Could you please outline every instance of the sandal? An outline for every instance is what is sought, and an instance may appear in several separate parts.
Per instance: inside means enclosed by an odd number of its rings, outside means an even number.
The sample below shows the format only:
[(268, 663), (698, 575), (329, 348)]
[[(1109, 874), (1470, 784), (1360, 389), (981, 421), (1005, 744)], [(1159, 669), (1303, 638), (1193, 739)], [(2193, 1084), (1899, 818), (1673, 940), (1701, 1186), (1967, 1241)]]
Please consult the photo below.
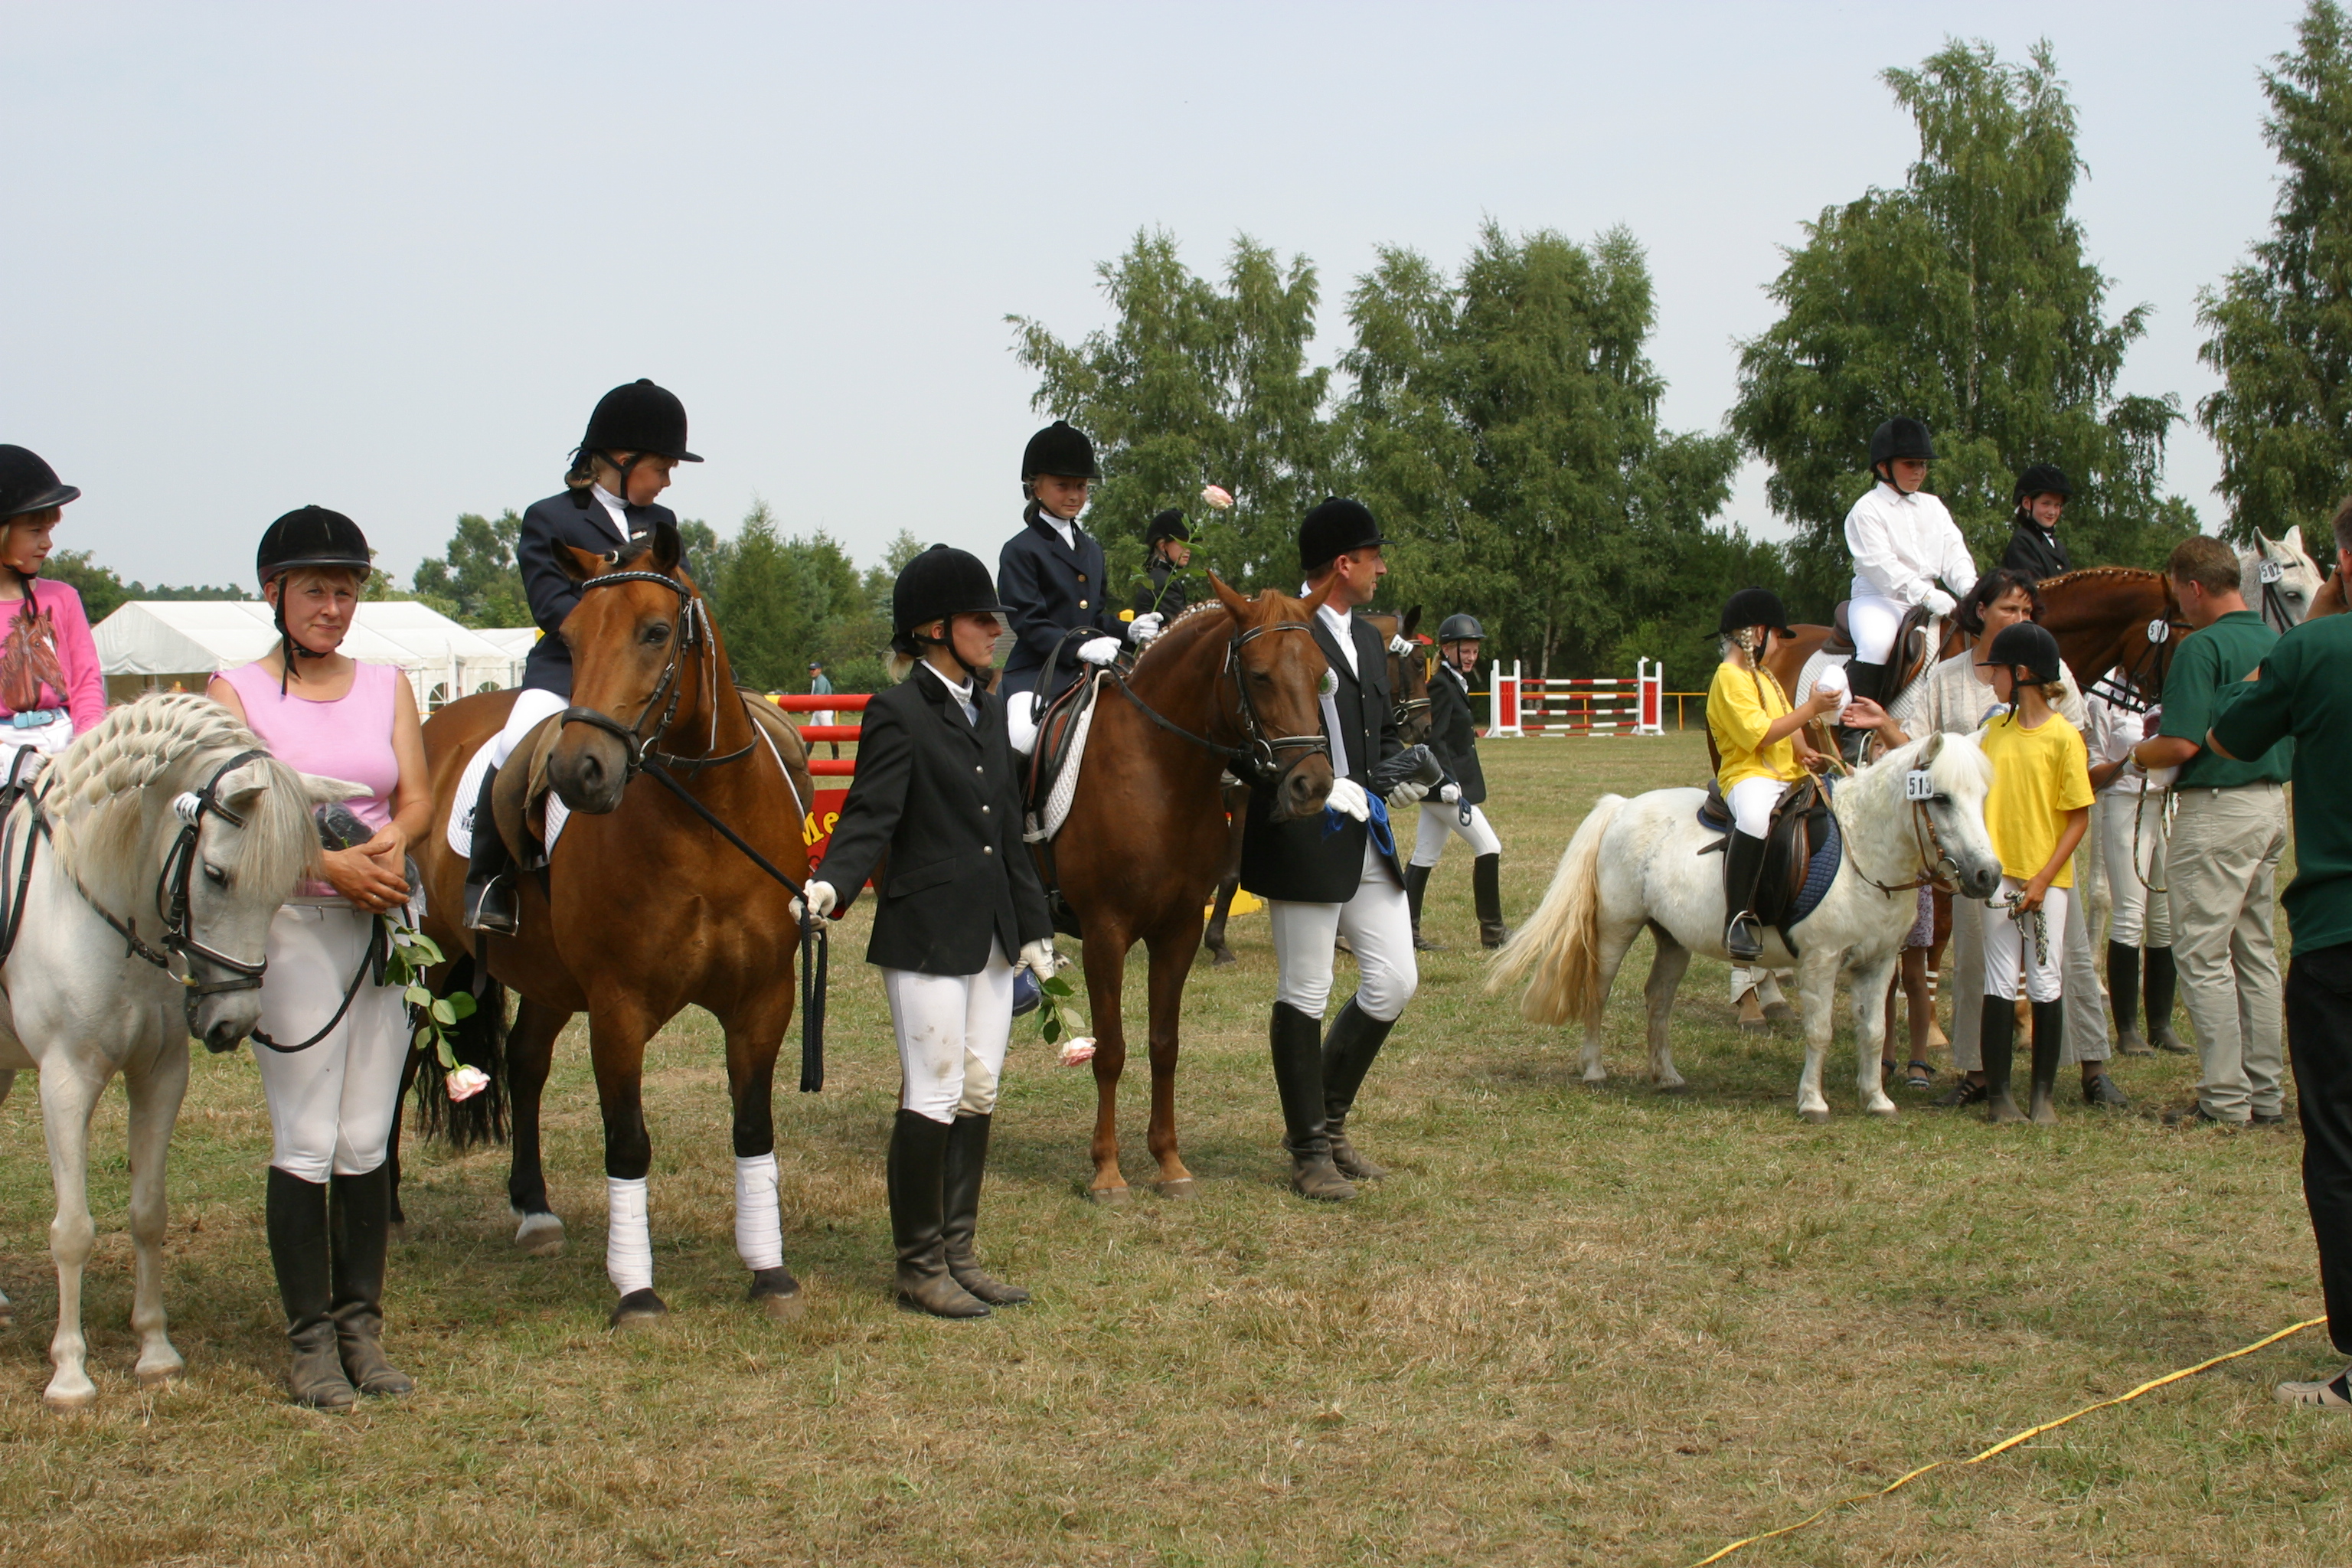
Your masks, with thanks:
[(1924, 1091), (1933, 1088), (1935, 1073), (1931, 1064), (1916, 1058), (1906, 1063), (1907, 1074), (1905, 1086), (1911, 1090)]
[(2273, 1395), (2280, 1404), (2333, 1410), (2352, 1409), (2352, 1366), (2331, 1380), (2308, 1382), (2289, 1382), (2277, 1384)]
[(1962, 1075), (1953, 1086), (1930, 1102), (1932, 1107), (1939, 1109), (1955, 1109), (1983, 1103), (1989, 1099), (1988, 1085), (1973, 1082)]

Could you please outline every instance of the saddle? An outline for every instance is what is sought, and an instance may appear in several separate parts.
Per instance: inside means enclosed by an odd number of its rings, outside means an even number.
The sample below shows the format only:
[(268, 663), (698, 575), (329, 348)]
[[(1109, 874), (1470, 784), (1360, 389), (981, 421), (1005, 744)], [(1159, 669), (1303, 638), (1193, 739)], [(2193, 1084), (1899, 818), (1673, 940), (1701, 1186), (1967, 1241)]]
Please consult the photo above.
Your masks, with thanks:
[[(1889, 660), (1889, 673), (1880, 699), (1881, 706), (1888, 709), (1930, 667), (1938, 649), (1937, 641), (1929, 636), (1937, 618), (1923, 606), (1912, 606), (1902, 620)], [(1856, 652), (1848, 623), (1850, 600), (1838, 601), (1832, 616), (1833, 634), (1822, 648), (1825, 654), (1851, 658)]]
[[(1040, 721), (1024, 783), (1024, 808), (1029, 829), (1045, 838), (1060, 824), (1048, 817), (1048, 807), (1062, 775), (1076, 758), (1081, 730), (1078, 721), (1093, 707), (1100, 682), (1091, 670), (1051, 700)], [(1013, 700), (1027, 700), (1026, 696), (1016, 696)]]
[(546, 798), (551, 786), (548, 777), (548, 758), (562, 727), (560, 716), (551, 716), (526, 733), (499, 772), (492, 790), (493, 821), (519, 866), (542, 871), (545, 866)]
[[(1843, 852), (1835, 819), (1819, 781), (1810, 776), (1791, 785), (1775, 809), (1768, 830), (1766, 856), (1754, 902), (1754, 911), (1761, 924), (1777, 930), (1792, 954), (1798, 950), (1790, 930), (1812, 912), (1833, 876)], [(1727, 847), (1734, 821), (1718, 783), (1711, 779), (1696, 816), (1700, 824), (1719, 837), (1696, 852), (1701, 855), (1721, 853)]]

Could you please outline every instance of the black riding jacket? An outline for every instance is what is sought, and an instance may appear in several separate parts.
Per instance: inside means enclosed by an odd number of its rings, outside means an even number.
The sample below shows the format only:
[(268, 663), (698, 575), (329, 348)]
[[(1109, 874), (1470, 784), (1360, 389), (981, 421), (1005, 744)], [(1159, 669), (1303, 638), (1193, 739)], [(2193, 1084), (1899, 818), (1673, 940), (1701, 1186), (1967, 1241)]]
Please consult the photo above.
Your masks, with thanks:
[[(608, 555), (627, 547), (606, 508), (586, 488), (567, 491), (533, 503), (524, 515), (514, 552), (532, 618), (545, 635), (535, 641), (529, 653), (521, 687), (570, 697), (572, 682), (572, 658), (560, 628), (581, 597), (578, 584), (564, 572), (557, 549), (564, 545)], [(675, 514), (663, 506), (626, 507), (631, 542), (645, 539), (660, 521), (676, 526)]]
[(2015, 519), (2011, 535), (2000, 563), (2001, 567), (2021, 571), (2038, 579), (2062, 574), (2072, 570), (2068, 551), (2053, 531), (2045, 530), (2029, 517)]
[[(1271, 819), (1273, 795), (1262, 786), (1251, 790), (1244, 834), (1241, 877), (1243, 887), (1265, 899), (1313, 903), (1345, 903), (1354, 897), (1362, 881), (1369, 825), (1341, 817), (1337, 831), (1327, 832), (1324, 813), (1307, 820), (1276, 823)], [(1349, 621), (1356, 655), (1356, 670), (1352, 672), (1328, 625), (1318, 614), (1311, 632), (1338, 682), (1334, 700), (1349, 776), (1361, 784), (1374, 765), (1401, 752), (1384, 639), (1365, 620), (1351, 616)], [(1401, 888), (1404, 882), (1402, 867), (1393, 850), (1382, 858)]]
[(1432, 725), (1428, 743), (1461, 790), (1461, 801), (1470, 805), (1482, 804), (1487, 795), (1476, 750), (1474, 719), (1465, 679), (1450, 665), (1441, 664), (1430, 685)]
[[(1066, 546), (1034, 501), (1024, 510), (1024, 527), (1002, 548), (997, 580), (999, 597), (1012, 611), (1011, 623), (1016, 644), (1006, 658), (998, 690), (1007, 696), (1034, 689), (1043, 667), (1068, 630), (1084, 626), (1124, 641), (1127, 630), (1107, 595), (1103, 551), (1098, 541), (1073, 524), (1073, 543)], [(1076, 642), (1061, 651), (1051, 697), (1075, 682)]]

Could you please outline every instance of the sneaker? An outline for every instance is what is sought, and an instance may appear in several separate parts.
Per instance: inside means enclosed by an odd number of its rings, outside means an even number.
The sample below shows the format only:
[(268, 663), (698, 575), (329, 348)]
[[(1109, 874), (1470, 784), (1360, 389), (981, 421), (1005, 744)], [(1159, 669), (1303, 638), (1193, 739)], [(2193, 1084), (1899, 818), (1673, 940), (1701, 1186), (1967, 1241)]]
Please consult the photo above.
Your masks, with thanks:
[(2130, 1105), (2128, 1099), (2115, 1082), (2111, 1074), (2102, 1073), (2084, 1081), (2082, 1089), (2084, 1101), (2087, 1105), (2127, 1110)]
[(2274, 1397), (2279, 1403), (2290, 1405), (2339, 1411), (2352, 1410), (2352, 1365), (2331, 1380), (2282, 1383), (2274, 1388)]

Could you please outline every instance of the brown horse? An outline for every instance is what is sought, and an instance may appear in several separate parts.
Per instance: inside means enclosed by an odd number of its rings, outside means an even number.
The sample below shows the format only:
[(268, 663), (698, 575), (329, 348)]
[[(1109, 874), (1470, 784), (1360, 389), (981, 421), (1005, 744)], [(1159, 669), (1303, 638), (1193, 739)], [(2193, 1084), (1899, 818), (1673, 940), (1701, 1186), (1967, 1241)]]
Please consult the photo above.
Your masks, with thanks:
[[(563, 1228), (548, 1204), (540, 1145), (540, 1105), (557, 1036), (573, 1015), (587, 1011), (610, 1182), (642, 1184), (652, 1160), (640, 1089), (646, 1042), (687, 1005), (704, 1006), (722, 1023), (738, 1169), (739, 1241), (752, 1269), (749, 1297), (779, 1317), (797, 1307), (799, 1286), (781, 1260), (781, 1230), (772, 1197), (773, 1068), (793, 1008), (796, 925), (785, 889), (642, 768), (666, 767), (699, 803), (796, 882), (808, 875), (801, 828), (808, 789), (763, 735), (734, 685), (723, 647), (700, 593), (680, 566), (677, 531), (662, 526), (648, 548), (625, 558), (563, 549), (560, 563), (583, 591), (562, 629), (574, 657), (572, 703), (543, 752), (526, 742), (507, 765), (525, 768), (540, 754), (554, 793), (572, 813), (541, 874), (521, 875), (519, 934), (493, 937), (458, 930), (467, 862), (450, 849), (441, 830), (468, 758), (502, 727), (512, 694), (471, 696), (440, 710), (424, 728), (439, 820), (422, 850), (429, 934), (451, 955), (469, 952), (521, 999), (506, 1049), (514, 1141), (509, 1189), (520, 1247), (542, 1254), (561, 1247)], [(615, 1325), (667, 1310), (651, 1287), (649, 1260), (639, 1274), (617, 1262), (614, 1273), (647, 1281), (624, 1290), (611, 1315)], [(617, 1188), (613, 1232), (621, 1247), (646, 1244), (640, 1208)], [(746, 1182), (758, 1191), (756, 1237), (745, 1233)]]
[(1089, 1196), (1119, 1203), (1129, 1195), (1118, 1153), (1117, 1092), (1127, 1053), (1121, 1006), (1126, 954), (1139, 939), (1149, 948), (1149, 1048), (1153, 1090), (1147, 1145), (1159, 1163), (1154, 1187), (1168, 1197), (1192, 1196), (1194, 1180), (1179, 1154), (1173, 1106), (1181, 1002), (1228, 834), (1221, 777), (1229, 766), (1270, 780), (1281, 820), (1320, 812), (1334, 781), (1318, 703), (1327, 665), (1308, 630), (1323, 595), (1301, 601), (1270, 589), (1245, 599), (1212, 574), (1216, 601), (1192, 608), (1169, 626), (1137, 662), (1121, 692), (1107, 680), (1098, 693), (1083, 767), (1066, 822), (1039, 852), (1042, 869), (1079, 919), (1096, 1047), (1093, 1065), (1099, 1097)]

